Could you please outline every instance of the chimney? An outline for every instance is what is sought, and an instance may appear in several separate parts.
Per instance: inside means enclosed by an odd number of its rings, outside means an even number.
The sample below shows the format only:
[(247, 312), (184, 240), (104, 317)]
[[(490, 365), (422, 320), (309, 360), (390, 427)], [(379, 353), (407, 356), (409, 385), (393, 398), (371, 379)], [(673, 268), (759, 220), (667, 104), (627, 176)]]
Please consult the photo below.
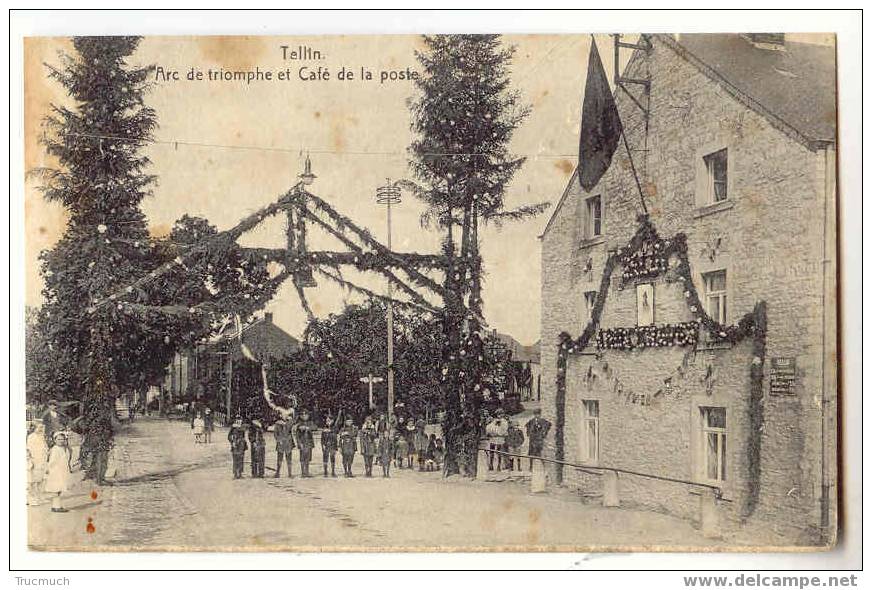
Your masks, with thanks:
[(264, 319), (265, 323), (272, 324), (273, 322), (273, 313), (271, 312), (265, 312), (264, 317)]

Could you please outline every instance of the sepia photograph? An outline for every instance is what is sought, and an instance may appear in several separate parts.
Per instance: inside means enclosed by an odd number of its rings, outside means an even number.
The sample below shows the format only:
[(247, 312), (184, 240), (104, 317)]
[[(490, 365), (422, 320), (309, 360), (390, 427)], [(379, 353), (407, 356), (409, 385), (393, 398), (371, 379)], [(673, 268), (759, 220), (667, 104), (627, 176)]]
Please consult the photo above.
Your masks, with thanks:
[(26, 545), (30, 552), (412, 552), (827, 552), (837, 547), (843, 524), (840, 412), (838, 43), (836, 32), (649, 32), (638, 19), (630, 32), (227, 35), (36, 35), (23, 38), (23, 235), (24, 349), (22, 404), (9, 418), (27, 437), (11, 441), (11, 452), (26, 462), (26, 473), (11, 473), (11, 485), (25, 489)]

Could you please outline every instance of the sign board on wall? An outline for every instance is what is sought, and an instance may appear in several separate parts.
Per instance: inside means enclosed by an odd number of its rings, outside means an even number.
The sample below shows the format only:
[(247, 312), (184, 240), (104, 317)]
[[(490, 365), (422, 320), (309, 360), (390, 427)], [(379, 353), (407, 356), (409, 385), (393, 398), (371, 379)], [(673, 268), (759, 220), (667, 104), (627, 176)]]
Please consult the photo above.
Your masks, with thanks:
[(770, 369), (770, 395), (793, 395), (795, 392), (794, 387), (796, 375), (796, 361), (795, 357), (772, 357)]

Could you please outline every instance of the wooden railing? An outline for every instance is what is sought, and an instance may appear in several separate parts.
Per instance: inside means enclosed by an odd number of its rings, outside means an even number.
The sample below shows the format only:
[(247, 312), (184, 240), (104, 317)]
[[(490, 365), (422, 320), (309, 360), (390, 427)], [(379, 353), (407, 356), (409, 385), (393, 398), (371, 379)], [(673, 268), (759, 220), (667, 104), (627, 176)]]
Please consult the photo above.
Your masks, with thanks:
[(718, 503), (723, 500), (722, 489), (717, 485), (619, 468), (600, 465), (590, 465), (570, 462), (537, 456), (480, 448), (478, 453), (476, 479), (484, 481), (490, 480), (495, 472), (489, 468), (491, 456), (509, 458), (527, 460), (532, 463), (531, 484), (531, 493), (542, 493), (547, 491), (547, 478), (545, 468), (546, 463), (560, 465), (603, 477), (603, 507), (620, 507), (620, 495), (617, 475), (622, 474), (685, 485), (700, 491), (699, 518), (701, 530), (704, 536), (718, 539), (721, 535), (718, 508)]

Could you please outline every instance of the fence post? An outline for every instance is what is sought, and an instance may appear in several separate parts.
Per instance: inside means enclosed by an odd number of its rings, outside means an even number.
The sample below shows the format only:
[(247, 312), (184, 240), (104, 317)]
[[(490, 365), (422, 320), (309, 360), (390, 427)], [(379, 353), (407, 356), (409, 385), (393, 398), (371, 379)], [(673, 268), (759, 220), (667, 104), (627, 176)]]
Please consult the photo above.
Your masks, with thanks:
[(487, 481), (489, 476), (488, 461), (487, 451), (479, 449), (477, 456), (476, 467), (476, 479), (482, 481)]
[(618, 477), (615, 471), (607, 470), (603, 472), (603, 507), (616, 507), (620, 506), (620, 501), (618, 489)]
[(721, 536), (716, 491), (711, 488), (704, 488), (700, 495), (700, 515), (701, 531), (704, 537), (709, 538), (718, 538)]
[(546, 473), (543, 459), (533, 459), (533, 464), (531, 480), (531, 493), (542, 493), (546, 492)]

